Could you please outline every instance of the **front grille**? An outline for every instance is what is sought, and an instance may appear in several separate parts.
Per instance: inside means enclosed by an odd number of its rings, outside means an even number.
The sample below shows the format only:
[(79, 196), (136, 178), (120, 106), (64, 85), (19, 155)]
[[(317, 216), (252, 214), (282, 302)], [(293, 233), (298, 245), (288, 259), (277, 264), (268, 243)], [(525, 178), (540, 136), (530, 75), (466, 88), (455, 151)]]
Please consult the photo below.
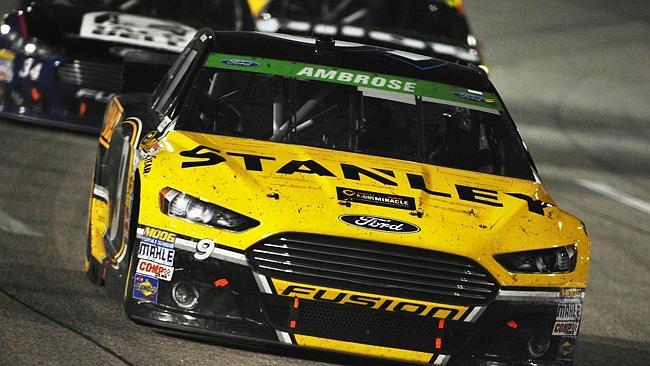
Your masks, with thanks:
[(57, 76), (62, 83), (100, 91), (113, 92), (121, 92), (122, 80), (123, 68), (121, 63), (113, 63), (82, 60), (73, 60), (62, 65), (57, 68)]
[(467, 258), (450, 254), (388, 244), (350, 239), (311, 235), (287, 234), (266, 239), (252, 247), (247, 254), (249, 261), (258, 272), (276, 278), (311, 284), (405, 298), (465, 305), (474, 305), (483, 304), (491, 300), (496, 294), (498, 287), (495, 281), (484, 268)]

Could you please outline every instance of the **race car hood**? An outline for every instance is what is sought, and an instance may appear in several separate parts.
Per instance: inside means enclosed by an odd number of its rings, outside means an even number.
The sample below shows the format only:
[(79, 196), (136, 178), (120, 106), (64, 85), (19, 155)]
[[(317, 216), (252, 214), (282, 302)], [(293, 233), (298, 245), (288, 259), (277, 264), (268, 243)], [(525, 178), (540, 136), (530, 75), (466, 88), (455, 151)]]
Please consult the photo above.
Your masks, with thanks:
[(92, 42), (97, 44), (133, 46), (139, 48), (179, 53), (194, 36), (196, 29), (187, 25), (174, 21), (118, 12), (66, 6), (59, 6), (36, 2), (25, 13), (26, 27), (29, 34), (49, 43), (54, 46), (63, 46), (74, 49), (82, 48)]
[[(475, 258), (492, 258), (493, 254), (525, 249), (529, 250), (569, 244), (575, 239), (571, 231), (580, 223), (557, 208), (539, 183), (373, 156), (309, 147), (195, 133), (172, 131), (162, 143), (163, 149), (154, 156), (140, 163), (142, 178), (141, 223), (167, 229), (197, 238), (210, 238), (225, 245), (243, 250), (265, 237), (284, 232), (297, 232), (356, 238), (463, 254)], [(242, 233), (229, 232), (163, 215), (157, 205), (159, 192), (167, 186), (237, 212), (259, 221), (260, 225)], [(370, 218), (392, 219), (392, 224), (413, 229), (407, 232), (398, 230), (379, 230), (363, 223)]]

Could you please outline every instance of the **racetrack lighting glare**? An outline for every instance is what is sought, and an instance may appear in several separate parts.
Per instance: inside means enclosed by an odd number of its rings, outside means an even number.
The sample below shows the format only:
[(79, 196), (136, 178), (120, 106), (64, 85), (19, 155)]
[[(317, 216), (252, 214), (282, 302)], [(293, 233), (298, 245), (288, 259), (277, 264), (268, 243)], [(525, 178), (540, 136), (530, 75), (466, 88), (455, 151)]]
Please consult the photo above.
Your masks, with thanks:
[(33, 43), (27, 43), (24, 47), (25, 52), (29, 54), (34, 53), (36, 50), (36, 45)]

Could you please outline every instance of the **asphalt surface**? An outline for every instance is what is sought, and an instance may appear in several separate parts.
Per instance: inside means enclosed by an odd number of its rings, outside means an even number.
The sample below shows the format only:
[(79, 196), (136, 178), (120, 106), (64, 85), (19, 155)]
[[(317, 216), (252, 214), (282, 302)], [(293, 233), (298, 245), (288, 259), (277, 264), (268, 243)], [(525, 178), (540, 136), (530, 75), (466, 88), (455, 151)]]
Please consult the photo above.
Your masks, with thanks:
[[(622, 3), (598, 0), (492, 1), (466, 0), (466, 8), (477, 34), (485, 44), (493, 79), (519, 126), (549, 191), (563, 208), (580, 216), (586, 223), (593, 241), (591, 273), (575, 365), (648, 365), (650, 361), (650, 262), (650, 70), (650, 8), (646, 1), (628, 0)], [(97, 139), (91, 136), (0, 120), (0, 364), (94, 364), (283, 365), (372, 364), (368, 361), (314, 352), (289, 352), (253, 349), (241, 346), (198, 342), (162, 335), (127, 321), (119, 303), (108, 300), (103, 291), (90, 285), (82, 274), (88, 197)]]

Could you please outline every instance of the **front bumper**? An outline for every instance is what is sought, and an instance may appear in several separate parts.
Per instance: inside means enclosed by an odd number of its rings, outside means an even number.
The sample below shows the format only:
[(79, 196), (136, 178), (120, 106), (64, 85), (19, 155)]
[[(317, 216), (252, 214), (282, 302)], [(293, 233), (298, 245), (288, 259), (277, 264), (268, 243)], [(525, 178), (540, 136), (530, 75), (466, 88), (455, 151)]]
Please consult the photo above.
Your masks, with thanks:
[[(488, 303), (472, 306), (460, 316), (440, 317), (440, 311), (429, 317), (411, 313), (380, 310), (362, 306), (337, 303), (335, 298), (315, 300), (299, 296), (284, 296), (278, 293), (273, 279), (258, 273), (246, 263), (244, 254), (220, 249), (220, 253), (202, 261), (195, 259), (191, 240), (180, 246), (177, 238), (172, 280), (152, 279), (155, 291), (149, 282), (144, 295), (138, 281), (142, 281), (142, 274), (135, 274), (139, 259), (134, 255), (125, 306), (127, 314), (134, 321), (196, 335), (222, 337), (256, 342), (321, 349), (402, 361), (440, 365), (572, 365), (584, 291), (576, 289), (502, 288), (497, 296)], [(175, 289), (179, 283), (190, 285), (196, 301), (187, 300), (187, 291), (179, 295)], [(180, 306), (175, 296), (185, 304), (192, 304), (191, 308)]]

